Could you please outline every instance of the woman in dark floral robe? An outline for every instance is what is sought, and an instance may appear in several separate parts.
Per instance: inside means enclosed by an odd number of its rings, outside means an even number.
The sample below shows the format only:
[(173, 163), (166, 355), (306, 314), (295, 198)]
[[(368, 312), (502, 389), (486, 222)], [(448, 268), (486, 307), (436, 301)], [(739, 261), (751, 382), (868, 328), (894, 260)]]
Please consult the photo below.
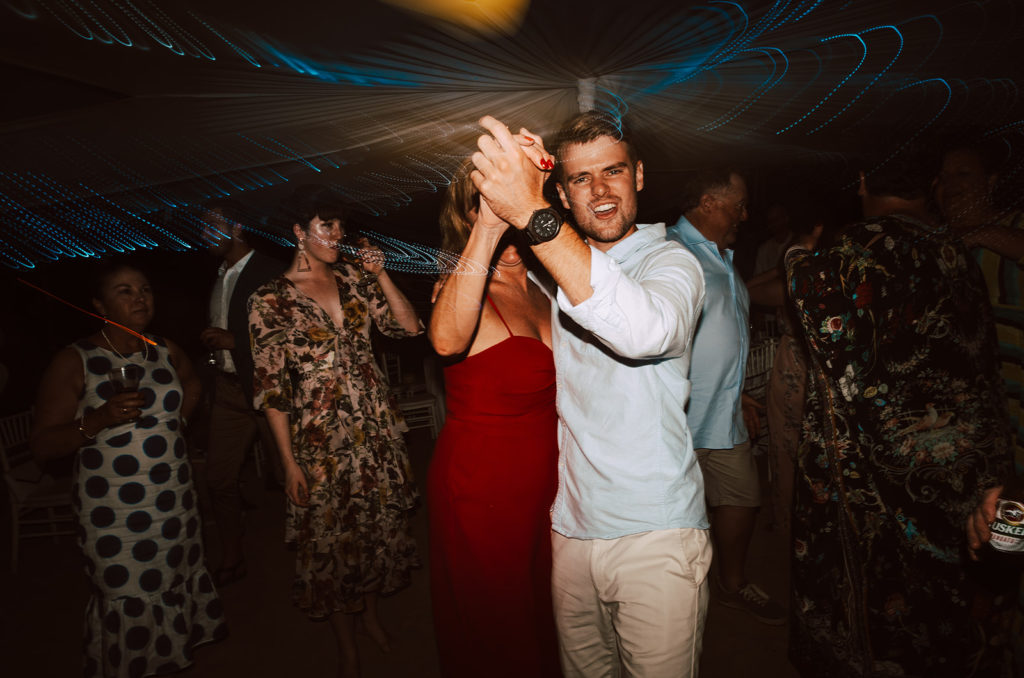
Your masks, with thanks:
[(419, 565), (416, 546), (407, 529), (408, 514), (418, 499), (401, 433), (407, 428), (392, 403), (386, 380), (375, 361), (370, 342), (370, 322), (392, 337), (417, 335), (422, 329), (414, 310), (383, 269), (380, 251), (369, 247), (360, 251), (361, 265), (337, 264), (343, 228), (343, 212), (317, 191), (295, 200), (297, 251), (292, 265), (283, 275), (263, 285), (250, 298), (250, 329), (255, 363), (254, 404), (265, 411), (281, 454), (289, 503), (286, 540), (297, 545), (297, 567), (292, 593), (293, 602), (313, 619), (331, 618), (342, 657), (342, 675), (359, 675), (354, 633), (355, 614), (362, 613), (365, 630), (386, 650), (389, 642), (376, 616), (376, 596), (393, 592), (409, 584), (410, 569)]
[(901, 199), (861, 183), (867, 221), (851, 226), (826, 251), (790, 250), (786, 262), (791, 292), (811, 355), (803, 437), (798, 460), (793, 531), (794, 626), (790, 657), (805, 676), (1001, 676), (1004, 621), (1012, 584), (997, 576), (979, 576), (966, 556), (965, 522), (986, 489), (999, 485), (1011, 472), (1008, 431), (991, 314), (980, 274), (962, 246), (929, 226), (922, 191)]

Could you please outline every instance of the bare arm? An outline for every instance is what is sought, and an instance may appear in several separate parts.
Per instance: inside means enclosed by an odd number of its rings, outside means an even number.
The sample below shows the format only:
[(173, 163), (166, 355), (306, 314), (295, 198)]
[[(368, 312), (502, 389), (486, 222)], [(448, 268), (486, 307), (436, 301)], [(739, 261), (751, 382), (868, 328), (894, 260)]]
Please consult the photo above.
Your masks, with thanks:
[(752, 278), (746, 283), (751, 301), (760, 305), (774, 307), (786, 304), (785, 281), (780, 268), (776, 267), (762, 273)]
[(188, 420), (191, 416), (199, 402), (202, 391), (201, 380), (195, 372), (189, 359), (182, 349), (168, 339), (166, 342), (171, 360), (174, 366), (181, 384), (183, 393), (180, 414), (183, 419)]
[(280, 455), (285, 476), (285, 491), (290, 500), (298, 506), (307, 506), (309, 497), (307, 480), (303, 471), (296, 461), (293, 453), (288, 413), (267, 406), (264, 411), (268, 425), (273, 435)]
[(968, 545), (968, 554), (972, 560), (978, 560), (978, 551), (992, 538), (989, 526), (995, 519), (997, 510), (998, 499), (1003, 489), (1002, 485), (985, 490), (977, 507), (968, 517), (966, 523), (966, 530)]
[(1001, 256), (1018, 261), (1024, 258), (1024, 231), (1000, 225), (992, 225), (971, 230), (965, 233), (963, 237), (964, 243), (969, 247), (979, 246), (992, 251)]
[(38, 391), (30, 446), (38, 460), (48, 460), (68, 455), (94, 440), (96, 435), (110, 426), (127, 422), (140, 414), (144, 399), (137, 391), (115, 394), (101, 407), (81, 418), (75, 418), (81, 394), (84, 388), (84, 374), (80, 355), (72, 348), (64, 348), (53, 360), (44, 374)]
[(412, 335), (422, 331), (422, 324), (417, 313), (405, 295), (395, 284), (389, 276), (383, 269), (378, 275), (378, 281), (390, 308), (396, 319), (403, 328)]
[(742, 414), (751, 444), (759, 436), (761, 428), (760, 412), (764, 410), (764, 405), (745, 392), (741, 394), (741, 402)]
[(486, 200), (481, 200), (481, 213), (471, 231), (466, 245), (454, 270), (449, 272), (438, 293), (428, 329), (428, 336), (436, 352), (443, 356), (461, 355), (469, 351), (477, 332), (481, 316), (483, 299), (489, 278), (489, 266), (501, 236), (508, 226), (494, 215), (487, 205)]
[(411, 334), (418, 334), (423, 328), (417, 313), (407, 298), (394, 283), (384, 267), (384, 257), (379, 249), (370, 245), (367, 239), (362, 238), (361, 243), (360, 257), (363, 263), (363, 269), (368, 273), (375, 275), (390, 309), (396, 320), (405, 331)]
[(578, 305), (591, 297), (594, 291), (590, 281), (591, 273), (591, 248), (582, 240), (574, 229), (563, 224), (563, 227), (554, 239), (546, 243), (542, 243), (532, 248), (537, 257), (550, 273), (569, 301), (574, 305)]

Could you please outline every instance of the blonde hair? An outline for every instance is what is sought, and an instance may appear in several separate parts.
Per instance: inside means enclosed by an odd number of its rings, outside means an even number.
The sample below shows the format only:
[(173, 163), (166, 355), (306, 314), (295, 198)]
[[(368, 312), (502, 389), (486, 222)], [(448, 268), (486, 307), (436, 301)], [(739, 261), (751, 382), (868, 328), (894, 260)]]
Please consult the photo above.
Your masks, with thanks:
[(442, 202), (439, 219), (440, 228), (442, 236), (442, 251), (457, 255), (461, 253), (467, 243), (472, 226), (469, 213), (479, 207), (479, 193), (469, 177), (474, 168), (471, 160), (465, 159), (453, 175)]

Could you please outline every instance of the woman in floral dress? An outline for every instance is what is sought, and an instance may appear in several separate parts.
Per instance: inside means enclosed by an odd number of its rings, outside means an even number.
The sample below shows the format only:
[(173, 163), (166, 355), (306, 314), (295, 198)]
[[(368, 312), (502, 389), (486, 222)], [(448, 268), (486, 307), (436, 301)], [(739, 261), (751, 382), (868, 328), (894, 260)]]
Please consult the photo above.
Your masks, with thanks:
[(418, 501), (401, 432), (407, 429), (393, 406), (386, 380), (374, 360), (370, 340), (370, 322), (391, 337), (411, 336), (423, 331), (415, 311), (384, 270), (381, 252), (364, 244), (358, 265), (338, 264), (345, 214), (323, 190), (311, 190), (293, 198), (297, 247), (293, 263), (283, 275), (265, 284), (250, 297), (250, 326), (255, 365), (254, 404), (264, 410), (279, 448), (285, 473), (285, 490), (289, 500), (286, 540), (297, 545), (297, 565), (292, 594), (293, 602), (313, 619), (331, 619), (341, 655), (341, 675), (356, 676), (359, 670), (354, 631), (356, 614), (360, 614), (368, 634), (386, 651), (389, 641), (377, 618), (377, 596), (394, 592), (409, 584), (411, 569), (419, 565), (416, 546), (408, 531), (408, 514)]
[(1011, 474), (1010, 442), (991, 313), (980, 273), (963, 246), (933, 225), (925, 208), (929, 178), (918, 165), (895, 158), (860, 183), (866, 220), (844, 230), (833, 247), (817, 252), (792, 249), (785, 259), (791, 293), (810, 353), (808, 390), (802, 442), (797, 461), (793, 539), (794, 623), (790, 656), (803, 675), (847, 677), (908, 676), (1002, 676), (1007, 611), (1014, 588), (1011, 578), (975, 570), (984, 565), (967, 562), (966, 521), (979, 503)]

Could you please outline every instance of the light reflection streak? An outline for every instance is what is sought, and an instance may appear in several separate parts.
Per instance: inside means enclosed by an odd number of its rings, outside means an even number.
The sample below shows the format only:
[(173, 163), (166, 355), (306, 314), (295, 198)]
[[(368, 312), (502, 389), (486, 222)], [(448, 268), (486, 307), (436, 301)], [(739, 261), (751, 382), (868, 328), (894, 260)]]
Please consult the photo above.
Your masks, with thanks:
[[(615, 19), (619, 33), (596, 33), (585, 54), (566, 56), (556, 44), (559, 28), (539, 29), (528, 16), (520, 34), (472, 43), (428, 29), (353, 55), (292, 46), (272, 32), (225, 24), (191, 8), (140, 0), (6, 0), (0, 11), (27, 31), (59, 33), (59, 39), (149, 60), (158, 51), (186, 57), (201, 87), (157, 94), (131, 106), (110, 105), (94, 119), (71, 111), (64, 118), (29, 143), (2, 133), (23, 159), (43, 147), (46, 159), (24, 165), (0, 157), (0, 245), (5, 265), (17, 268), (71, 256), (100, 256), (119, 249), (159, 247), (184, 251), (200, 246), (197, 225), (183, 215), (173, 228), (162, 228), (161, 212), (184, 213), (213, 196), (234, 196), (313, 179), (331, 184), (356, 210), (375, 217), (392, 215), (423, 196), (436, 194), (447, 185), (453, 166), (473, 148), (479, 115), (494, 112), (515, 127), (522, 124), (545, 136), (576, 107), (578, 82), (593, 82), (594, 107), (630, 121), (660, 143), (660, 158), (691, 165), (740, 143), (755, 158), (784, 153), (836, 164), (855, 152), (841, 137), (855, 128), (862, 136), (896, 118), (900, 133), (886, 161), (928, 132), (976, 118), (999, 134), (1015, 136), (1021, 115), (1018, 83), (1000, 73), (967, 78), (955, 68), (963, 46), (1005, 56), (1019, 30), (1010, 0), (960, 5), (940, 2), (925, 15), (875, 1), (781, 0), (770, 3), (712, 0), (704, 5), (662, 9), (648, 20)], [(168, 113), (154, 116), (153, 129), (135, 123), (132, 115), (159, 112), (167, 105)], [(406, 265), (395, 244), (389, 265)], [(102, 129), (123, 126), (116, 138)]]
[[(888, 28), (895, 32), (899, 40), (899, 48), (896, 53), (885, 67), (878, 71), (870, 81), (859, 91), (837, 112), (816, 127), (808, 131), (806, 135), (812, 135), (831, 123), (857, 102), (879, 79), (887, 73), (900, 57), (903, 52), (904, 41), (902, 33), (894, 26), (881, 26), (866, 30), (861, 35), (874, 31)], [(866, 55), (866, 44), (865, 46), (865, 57)], [(864, 44), (863, 39), (860, 43)]]
[[(383, 265), (386, 270), (417, 275), (490, 275), (495, 269), (461, 257), (461, 253), (451, 252), (416, 243), (412, 243), (373, 231), (359, 231), (358, 235), (364, 237), (383, 254), (384, 260)], [(341, 241), (328, 240), (309, 234), (305, 239), (326, 248), (335, 249), (340, 252), (344, 261), (360, 267), (367, 256), (367, 249)]]
[(157, 342), (123, 325), (98, 314), (91, 312), (76, 305), (44, 289), (21, 278), (16, 278), (17, 281), (46, 295), (72, 308), (102, 321), (106, 324), (115, 326), (141, 339), (145, 342), (153, 346), (158, 346)]

